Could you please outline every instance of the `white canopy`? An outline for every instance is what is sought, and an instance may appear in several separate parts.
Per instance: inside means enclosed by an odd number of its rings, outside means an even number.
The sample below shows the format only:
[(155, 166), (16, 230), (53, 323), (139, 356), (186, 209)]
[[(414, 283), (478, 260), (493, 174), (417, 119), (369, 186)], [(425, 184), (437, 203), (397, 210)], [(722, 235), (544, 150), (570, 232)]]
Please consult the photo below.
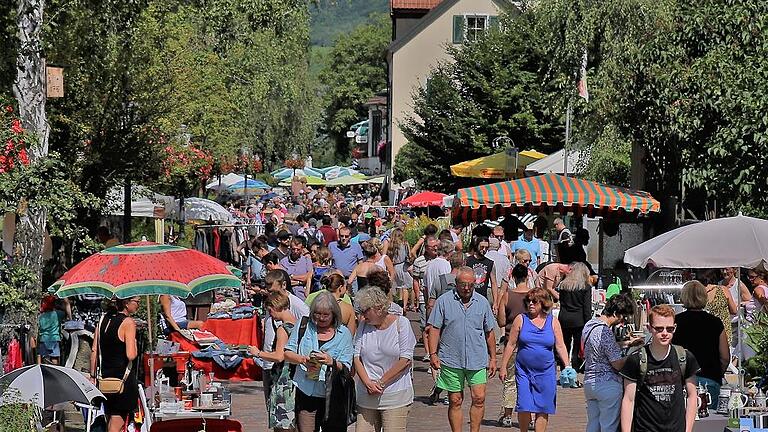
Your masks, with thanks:
[[(163, 217), (166, 207), (173, 203), (173, 197), (155, 193), (143, 186), (135, 185), (131, 187), (131, 217)], [(109, 215), (120, 216), (124, 215), (124, 188), (121, 186), (116, 186), (107, 191), (106, 202)]]
[(711, 220), (681, 227), (658, 236), (627, 250), (624, 257), (625, 263), (638, 267), (645, 267), (649, 262), (659, 267), (682, 268), (710, 268), (737, 267), (754, 268), (760, 266), (766, 267), (768, 260), (768, 221), (741, 215)]
[[(228, 210), (214, 201), (202, 198), (184, 198), (184, 214), (185, 220), (196, 220), (232, 223), (234, 218)], [(179, 204), (179, 200), (175, 200), (174, 205), (169, 211), (169, 217), (174, 218), (178, 218)]]
[(206, 185), (206, 189), (213, 190), (226, 190), (230, 186), (237, 183), (245, 180), (245, 178), (242, 174), (229, 173), (221, 177), (221, 183), (218, 178), (214, 180)]
[[(564, 173), (563, 165), (565, 154), (564, 148), (560, 150), (530, 164), (526, 166), (525, 171), (527, 172), (541, 174), (549, 173), (562, 174)], [(568, 155), (568, 172), (572, 174), (578, 174), (580, 171), (580, 166), (579, 164), (582, 152), (578, 150), (571, 150)]]

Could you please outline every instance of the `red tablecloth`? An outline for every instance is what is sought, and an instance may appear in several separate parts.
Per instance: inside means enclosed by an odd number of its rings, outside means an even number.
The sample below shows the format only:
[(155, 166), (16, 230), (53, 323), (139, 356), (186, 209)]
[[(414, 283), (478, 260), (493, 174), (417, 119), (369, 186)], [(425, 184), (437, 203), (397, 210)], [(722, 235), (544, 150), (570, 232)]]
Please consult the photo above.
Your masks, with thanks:
[[(262, 333), (260, 329), (260, 323), (259, 318), (233, 320), (229, 319), (210, 319), (203, 324), (202, 329), (207, 330), (219, 337), (224, 343), (242, 345), (252, 345), (262, 348)], [(261, 369), (252, 358), (245, 358), (237, 369), (226, 370), (221, 368), (210, 359), (199, 359), (192, 357), (192, 362), (195, 369), (202, 370), (206, 373), (213, 371), (216, 379), (235, 381), (248, 381), (261, 380)], [(180, 351), (198, 351), (200, 347), (175, 332), (170, 335), (171, 340), (180, 344)]]

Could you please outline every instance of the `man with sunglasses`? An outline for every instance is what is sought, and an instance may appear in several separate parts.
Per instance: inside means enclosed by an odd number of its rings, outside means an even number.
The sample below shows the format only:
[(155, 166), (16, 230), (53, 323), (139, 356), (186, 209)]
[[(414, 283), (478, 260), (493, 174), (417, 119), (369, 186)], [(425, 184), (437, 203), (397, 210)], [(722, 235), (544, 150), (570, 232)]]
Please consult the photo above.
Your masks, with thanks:
[[(624, 394), (621, 407), (621, 432), (692, 432), (697, 410), (697, 391), (695, 374), (699, 371), (699, 366), (693, 354), (679, 346), (672, 345), (673, 335), (676, 329), (674, 308), (669, 305), (657, 305), (652, 308), (648, 317), (649, 327), (652, 337), (651, 342), (628, 357), (620, 373), (624, 379)], [(687, 405), (683, 391), (684, 386), (687, 392)]]

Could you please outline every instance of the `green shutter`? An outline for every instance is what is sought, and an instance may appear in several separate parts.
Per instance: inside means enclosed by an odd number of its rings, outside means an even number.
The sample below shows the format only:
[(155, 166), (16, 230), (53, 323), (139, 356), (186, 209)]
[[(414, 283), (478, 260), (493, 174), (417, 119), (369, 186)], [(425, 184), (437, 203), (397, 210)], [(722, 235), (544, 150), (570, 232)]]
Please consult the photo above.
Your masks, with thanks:
[(460, 44), (464, 42), (464, 16), (460, 15), (453, 15), (453, 38), (452, 40), (453, 44)]
[(491, 29), (495, 28), (498, 28), (499, 24), (499, 17), (497, 16), (490, 16), (489, 19), (489, 28)]

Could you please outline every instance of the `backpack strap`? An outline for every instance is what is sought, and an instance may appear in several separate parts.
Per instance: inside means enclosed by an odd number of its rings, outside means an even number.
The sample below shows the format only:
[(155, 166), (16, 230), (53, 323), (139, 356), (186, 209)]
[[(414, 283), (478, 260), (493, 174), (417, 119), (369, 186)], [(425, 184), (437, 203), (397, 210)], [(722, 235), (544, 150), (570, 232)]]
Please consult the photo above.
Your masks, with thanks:
[[(684, 384), (685, 382), (685, 373), (687, 369), (687, 352), (685, 348), (677, 345), (672, 345), (676, 354), (681, 374), (681, 379)], [(639, 350), (639, 357), (640, 361), (639, 365), (640, 375), (639, 383), (643, 382), (648, 370), (648, 359), (645, 347), (644, 347)]]
[[(297, 354), (301, 343), (301, 342), (306, 331), (309, 319), (308, 316), (303, 316), (301, 320), (298, 331), (297, 346)], [(295, 376), (296, 364), (291, 363), (289, 367), (291, 377)]]
[(648, 370), (648, 358), (646, 350), (646, 346), (642, 346), (638, 352), (639, 356), (639, 377), (638, 384), (643, 383)]
[(685, 348), (677, 345), (672, 345), (676, 353), (681, 373), (681, 378), (684, 384), (685, 382), (685, 375), (687, 368), (687, 352)]

